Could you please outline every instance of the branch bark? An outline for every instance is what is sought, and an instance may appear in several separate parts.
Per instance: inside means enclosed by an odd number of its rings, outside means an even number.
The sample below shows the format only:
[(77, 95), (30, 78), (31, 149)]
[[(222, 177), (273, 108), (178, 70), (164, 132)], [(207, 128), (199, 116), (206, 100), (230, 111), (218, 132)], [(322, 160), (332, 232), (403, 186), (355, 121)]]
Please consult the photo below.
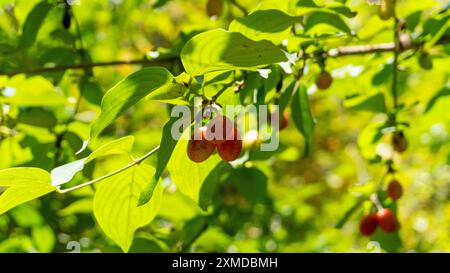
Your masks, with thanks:
[(36, 67), (25, 69), (4, 72), (0, 72), (0, 76), (13, 76), (19, 74), (36, 74), (50, 72), (58, 72), (70, 69), (80, 69), (82, 70), (97, 67), (115, 66), (126, 65), (146, 65), (150, 66), (157, 65), (166, 66), (174, 63), (179, 58), (171, 58), (156, 60), (148, 60), (144, 59), (130, 60), (123, 60), (104, 62), (100, 62), (88, 63), (69, 65), (65, 65), (50, 67)]
[[(97, 67), (128, 65), (136, 65), (157, 66), (155, 65), (167, 66), (179, 61), (179, 57), (171, 57), (171, 58), (148, 60), (144, 59), (130, 60), (123, 60), (104, 62), (97, 62), (81, 64), (56, 66), (52, 67), (37, 67), (12, 71), (0, 71), (0, 76), (12, 76), (18, 74), (36, 74), (48, 72), (56, 72), (71, 69), (85, 69)], [(412, 44), (408, 46), (400, 46), (400, 48), (396, 47), (395, 41), (394, 42), (386, 43), (367, 45), (363, 45), (343, 46), (330, 49), (326, 52), (324, 57), (334, 58), (351, 55), (358, 55), (396, 51), (401, 52), (406, 50), (420, 47), (420, 44)], [(450, 43), (450, 37), (445, 37), (436, 44), (446, 44)]]

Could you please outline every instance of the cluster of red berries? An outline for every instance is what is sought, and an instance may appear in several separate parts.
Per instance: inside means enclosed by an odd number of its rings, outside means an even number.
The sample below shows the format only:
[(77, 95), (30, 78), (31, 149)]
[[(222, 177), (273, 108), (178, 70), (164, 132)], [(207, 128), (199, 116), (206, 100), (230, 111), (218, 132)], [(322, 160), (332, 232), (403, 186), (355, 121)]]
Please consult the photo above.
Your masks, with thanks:
[(369, 236), (373, 234), (376, 230), (378, 226), (386, 233), (391, 233), (396, 231), (398, 226), (398, 222), (393, 212), (388, 208), (382, 208), (375, 213), (371, 213), (363, 218), (360, 223), (360, 233), (365, 236)]
[[(368, 215), (363, 218), (360, 223), (360, 233), (365, 236), (369, 236), (374, 233), (378, 225), (379, 225), (382, 230), (388, 233), (394, 232), (397, 228), (398, 224), (397, 220), (394, 214), (391, 210), (387, 208), (383, 208), (374, 213)], [(388, 197), (395, 201), (399, 199), (403, 195), (403, 190), (402, 186), (396, 179), (390, 181), (387, 187), (387, 193)]]
[(232, 161), (238, 158), (242, 149), (242, 141), (236, 127), (230, 119), (222, 115), (218, 115), (205, 126), (197, 128), (192, 135), (187, 147), (187, 153), (189, 158), (196, 163), (202, 162), (209, 158), (214, 152), (217, 149), (219, 156), (226, 161)]

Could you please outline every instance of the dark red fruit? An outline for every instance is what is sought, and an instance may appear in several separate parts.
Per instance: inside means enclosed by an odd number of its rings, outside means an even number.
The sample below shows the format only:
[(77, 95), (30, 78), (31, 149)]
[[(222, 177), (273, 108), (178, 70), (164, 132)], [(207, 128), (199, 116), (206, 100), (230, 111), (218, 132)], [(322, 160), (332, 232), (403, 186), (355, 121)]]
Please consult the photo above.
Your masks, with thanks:
[(316, 80), (316, 86), (320, 89), (324, 90), (329, 88), (331, 86), (333, 79), (331, 75), (331, 74), (326, 71), (322, 71), (321, 73)]
[(222, 159), (226, 161), (232, 161), (236, 160), (239, 156), (242, 150), (242, 141), (243, 140), (239, 139), (239, 135), (237, 130), (234, 126), (232, 129), (232, 139), (228, 139), (224, 141), (217, 145), (216, 146), (219, 154)]
[(207, 12), (207, 15), (211, 17), (214, 16), (219, 16), (222, 14), (223, 8), (223, 0), (208, 0), (206, 8)]
[(387, 233), (391, 233), (397, 230), (398, 223), (396, 218), (392, 211), (391, 210), (387, 208), (382, 208), (384, 209), (379, 210), (376, 215), (378, 220), (379, 226), (380, 224), (381, 229)]
[(401, 184), (396, 180), (392, 180), (388, 185), (387, 189), (387, 193), (390, 198), (394, 200), (395, 200), (399, 199), (402, 195), (403, 193), (403, 189)]
[(205, 136), (207, 128), (204, 126), (197, 129), (193, 134), (188, 144), (187, 149), (187, 153), (189, 158), (193, 161), (198, 163), (204, 161), (209, 158), (214, 151), (215, 147), (214, 144), (206, 139)]
[(392, 139), (392, 143), (393, 147), (396, 152), (402, 153), (407, 150), (408, 144), (403, 132), (402, 131), (398, 131), (394, 133)]
[(280, 130), (282, 130), (286, 128), (288, 124), (289, 116), (287, 112), (284, 112), (281, 120)]
[[(288, 124), (289, 118), (289, 114), (287, 112), (283, 112), (283, 114), (281, 118), (281, 122), (279, 126), (279, 130), (282, 130), (286, 128)], [(278, 111), (276, 111), (271, 114), (272, 115), (274, 116), (276, 121), (279, 121)], [(271, 119), (270, 120), (271, 122)]]
[(226, 116), (218, 115), (209, 122), (207, 126), (206, 137), (206, 139), (212, 142), (213, 144), (218, 145), (226, 141), (228, 135), (228, 139), (233, 139), (232, 131), (234, 127), (234, 125), (232, 121), (228, 118)]
[(369, 236), (372, 235), (375, 231), (378, 225), (378, 219), (376, 214), (369, 214), (362, 219), (360, 223), (360, 233), (365, 236)]

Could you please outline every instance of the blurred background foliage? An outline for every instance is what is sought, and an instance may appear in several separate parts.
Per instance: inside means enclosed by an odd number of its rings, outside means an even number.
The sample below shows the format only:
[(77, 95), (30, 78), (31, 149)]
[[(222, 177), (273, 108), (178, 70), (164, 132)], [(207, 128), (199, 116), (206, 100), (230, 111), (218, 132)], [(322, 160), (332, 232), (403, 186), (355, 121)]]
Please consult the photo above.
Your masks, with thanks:
[[(332, 85), (325, 93), (316, 89), (314, 79), (321, 68), (311, 63), (301, 81), (308, 87), (313, 115), (317, 122), (314, 132), (314, 148), (309, 158), (303, 158), (304, 140), (291, 121), (281, 135), (282, 149), (259, 160), (253, 160), (221, 177), (219, 194), (214, 203), (214, 213), (204, 212), (190, 199), (178, 191), (168, 176), (163, 180), (164, 192), (163, 203), (156, 219), (149, 225), (137, 231), (130, 252), (165, 252), (184, 251), (217, 252), (370, 252), (374, 250), (371, 239), (359, 235), (358, 224), (370, 204), (363, 202), (341, 229), (335, 229), (336, 224), (359, 199), (360, 194), (370, 192), (385, 173), (385, 165), (370, 162), (377, 155), (382, 157), (390, 153), (387, 138), (375, 143), (370, 142), (376, 124), (384, 121), (385, 115), (372, 111), (357, 111), (344, 106), (348, 97), (379, 92), (385, 95), (387, 106), (392, 104), (389, 94), (392, 65), (392, 52), (341, 57), (327, 60), (326, 66), (335, 79)], [(55, 1), (39, 30), (35, 42), (28, 45), (20, 36), (28, 14), (39, 1), (31, 0), (0, 0), (0, 72), (5, 73), (23, 69), (119, 60), (151, 59), (158, 54), (163, 59), (176, 58), (182, 46), (194, 33), (215, 28), (226, 28), (233, 19), (256, 9), (277, 8), (295, 16), (298, 1), (248, 0), (224, 1), (224, 10), (220, 16), (208, 17), (205, 0), (109, 0), (75, 1), (72, 7), (73, 15), (69, 29), (65, 29), (62, 24), (64, 5)], [(426, 48), (432, 59), (432, 69), (426, 70), (419, 66), (417, 54), (402, 54), (399, 75), (399, 100), (404, 106), (397, 119), (411, 124), (404, 130), (410, 147), (402, 156), (396, 156), (397, 179), (402, 182), (405, 191), (397, 206), (401, 228), (397, 238), (383, 238), (383, 251), (424, 252), (450, 251), (450, 124), (449, 69), (450, 46), (446, 45)], [(119, 65), (51, 72), (0, 76), (0, 101), (2, 105), (0, 121), (0, 168), (31, 166), (48, 170), (86, 155), (75, 155), (83, 140), (88, 139), (91, 123), (99, 113), (103, 93), (128, 74), (139, 69), (141, 65)], [(87, 187), (64, 195), (54, 193), (17, 207), (0, 217), (0, 252), (70, 252), (69, 241), (78, 241), (83, 252), (121, 252), (119, 248), (101, 232), (92, 214), (92, 188)], [(159, 144), (162, 126), (169, 118), (165, 104), (150, 101), (139, 103), (109, 127), (91, 149), (107, 141), (128, 135), (135, 136), (134, 153), (139, 156)], [(356, 17), (345, 19), (358, 38), (345, 37), (322, 39), (325, 49), (346, 45), (385, 43), (392, 41), (392, 21), (381, 21), (377, 15), (377, 8), (364, 0), (341, 1), (358, 13)], [(448, 23), (448, 1), (422, 0), (398, 0), (397, 16), (407, 20), (407, 34), (414, 38), (431, 36), (443, 17)], [(94, 165), (76, 176), (72, 184), (82, 182), (103, 171)], [(167, 66), (175, 76), (182, 72), (182, 64), (176, 61)], [(288, 43), (288, 50), (295, 50), (296, 40)], [(436, 99), (436, 94), (441, 91), (443, 95)]]

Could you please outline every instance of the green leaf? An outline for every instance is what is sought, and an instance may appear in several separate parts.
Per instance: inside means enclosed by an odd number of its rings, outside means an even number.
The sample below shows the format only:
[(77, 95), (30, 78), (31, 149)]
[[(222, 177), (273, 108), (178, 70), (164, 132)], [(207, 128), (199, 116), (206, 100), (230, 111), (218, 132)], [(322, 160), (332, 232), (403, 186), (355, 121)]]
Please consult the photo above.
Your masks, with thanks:
[(101, 146), (91, 153), (87, 159), (86, 160), (86, 164), (93, 160), (97, 158), (111, 155), (128, 154), (132, 149), (134, 142), (134, 137), (132, 136), (126, 136), (121, 138), (107, 143)]
[(285, 89), (282, 93), (279, 100), (279, 112), (282, 113), (283, 113), (287, 106), (292, 96), (292, 95), (296, 88), (298, 88), (297, 84), (297, 80), (294, 80), (290, 82), (290, 83)]
[(82, 170), (86, 164), (93, 160), (97, 158), (106, 156), (110, 155), (127, 154), (131, 151), (134, 141), (134, 136), (127, 136), (122, 138), (112, 141), (101, 146), (90, 154), (89, 156), (66, 164), (55, 168), (51, 172), (51, 182), (53, 186), (59, 186), (72, 180), (76, 173)]
[(428, 103), (424, 112), (426, 113), (431, 110), (436, 103), (441, 97), (448, 96), (450, 95), (450, 89), (449, 87), (445, 87), (441, 89), (430, 99), (430, 100)]
[(388, 82), (388, 80), (392, 74), (393, 66), (392, 64), (385, 64), (373, 77), (371, 81), (372, 85), (377, 86)]
[(315, 123), (310, 109), (309, 100), (307, 92), (306, 87), (302, 85), (298, 88), (298, 80), (296, 84), (297, 86), (293, 88), (298, 90), (294, 95), (291, 103), (292, 117), (293, 121), (297, 128), (305, 138), (305, 148), (304, 155), (306, 156), (310, 154), (312, 146), (313, 138), (313, 131)]
[(341, 229), (350, 218), (361, 206), (364, 202), (365, 200), (364, 198), (360, 198), (355, 201), (354, 205), (347, 210), (343, 216), (337, 223), (335, 226), (336, 229)]
[(30, 228), (41, 225), (45, 222), (43, 218), (37, 209), (33, 206), (29, 204), (23, 204), (14, 208), (9, 211), (9, 215), (13, 218), (15, 223), (19, 226), (23, 228)]
[(80, 78), (79, 84), (78, 84), (80, 92), (85, 99), (89, 102), (95, 105), (100, 105), (103, 96), (103, 92), (101, 87), (97, 81), (92, 77), (85, 75), (84, 76)]
[(146, 186), (142, 192), (139, 199), (139, 206), (146, 204), (152, 198), (153, 192), (157, 184), (171, 157), (175, 147), (177, 143), (177, 140), (173, 138), (171, 132), (172, 126), (179, 118), (171, 118), (165, 125), (163, 128), (163, 132), (157, 156), (157, 161), (156, 170), (155, 174)]
[(138, 207), (138, 198), (141, 192), (142, 188), (147, 184), (148, 178), (153, 176), (155, 172), (154, 168), (145, 164), (139, 164), (124, 171), (99, 182), (96, 188), (93, 205), (94, 214), (100, 226), (106, 235), (119, 245), (124, 252), (128, 251), (132, 243), (134, 234), (137, 229), (150, 223), (156, 216), (162, 201), (162, 191), (163, 189), (161, 185), (157, 185), (154, 191), (152, 200), (146, 204)]
[(299, 0), (297, 4), (297, 6), (304, 7), (315, 8), (320, 7), (312, 0)]
[(185, 96), (188, 92), (188, 88), (181, 84), (174, 82), (175, 83), (170, 83), (163, 86), (157, 89), (151, 93), (145, 98), (148, 100), (154, 100), (171, 104), (178, 105), (185, 105), (189, 104)]
[(419, 10), (417, 11), (410, 14), (405, 18), (406, 22), (406, 26), (410, 31), (414, 31), (420, 22), (423, 10)]
[(8, 188), (0, 195), (0, 215), (18, 205), (40, 197), (55, 190), (55, 188), (51, 186), (50, 174), (44, 170), (37, 168), (19, 167), (17, 168), (12, 168), (0, 170), (0, 186)]
[(181, 52), (181, 59), (186, 72), (192, 76), (198, 76), (209, 72), (226, 71), (239, 69), (248, 70), (255, 70), (259, 67), (273, 63), (283, 62), (288, 59), (281, 50), (269, 41), (254, 41), (249, 39), (240, 33), (230, 32), (221, 29), (217, 29), (198, 34), (188, 41), (183, 48)]
[(66, 207), (65, 208), (58, 211), (58, 215), (61, 216), (67, 216), (77, 214), (87, 213), (91, 213), (92, 212), (93, 204), (93, 199), (91, 198), (85, 198), (78, 200), (71, 203)]
[(219, 184), (221, 180), (221, 176), (231, 170), (232, 168), (230, 164), (224, 161), (222, 161), (211, 171), (204, 181), (201, 187), (199, 195), (199, 207), (206, 211), (211, 202), (214, 195), (217, 191)]
[(344, 102), (344, 106), (349, 109), (359, 111), (380, 112), (384, 113), (387, 111), (384, 94), (380, 92), (379, 92), (372, 95), (364, 96), (357, 96), (353, 98), (345, 100)]
[(45, 18), (50, 10), (52, 6), (48, 1), (42, 1), (35, 5), (28, 15), (25, 22), (23, 26), (22, 34), (19, 40), (19, 48), (23, 50), (29, 48), (35, 41), (37, 37), (38, 32)]
[(22, 109), (17, 118), (17, 122), (34, 126), (46, 128), (51, 128), (55, 126), (58, 122), (58, 121), (54, 114), (50, 111), (43, 108), (38, 107), (34, 107), (32, 108)]
[(327, 12), (323, 11), (316, 11), (311, 14), (307, 19), (305, 25), (305, 32), (309, 32), (316, 26), (322, 24), (326, 24), (332, 26), (341, 31), (351, 35), (351, 31), (347, 24), (346, 24), (340, 16), (334, 13)]
[(196, 163), (190, 160), (187, 154), (187, 147), (189, 140), (185, 139), (187, 134), (189, 134), (189, 130), (186, 130), (184, 134), (178, 142), (167, 166), (171, 179), (180, 191), (184, 194), (188, 196), (197, 203), (199, 202), (200, 191), (205, 180), (211, 172), (221, 160), (219, 156), (216, 154), (211, 155), (207, 160), (200, 163)]
[(208, 220), (206, 217), (202, 216), (198, 216), (193, 218), (186, 222), (183, 226), (180, 240), (182, 243), (182, 248), (183, 250), (194, 242), (204, 230), (208, 228)]
[(0, 103), (7, 103), (19, 106), (43, 106), (47, 107), (64, 105), (67, 103), (67, 99), (59, 92), (55, 88), (51, 82), (43, 77), (39, 76), (35, 76), (26, 78), (25, 75), (21, 74), (13, 77), (7, 82), (7, 87), (14, 91), (12, 96), (4, 97), (0, 97)]
[(381, 131), (385, 124), (384, 122), (374, 122), (376, 123), (371, 123), (367, 126), (361, 130), (358, 136), (358, 145), (362, 155), (365, 159), (370, 160), (374, 160), (377, 156), (376, 151), (376, 147), (381, 134)]
[(337, 2), (333, 2), (325, 6), (325, 8), (340, 14), (346, 17), (351, 18), (355, 17), (357, 13), (353, 11), (348, 7), (344, 4)]
[(232, 171), (228, 179), (238, 190), (240, 194), (253, 204), (259, 203), (263, 203), (267, 198), (267, 185), (268, 179), (265, 174), (256, 168), (239, 168)]
[(96, 138), (99, 134), (119, 116), (143, 98), (164, 85), (173, 82), (173, 75), (167, 69), (160, 67), (148, 67), (140, 70), (128, 76), (113, 87), (107, 92), (103, 98), (101, 105), (101, 114), (92, 126), (91, 137), (92, 139)]
[(48, 225), (43, 225), (41, 226), (33, 227), (31, 234), (33, 241), (39, 251), (43, 253), (47, 253), (52, 252), (53, 249), (56, 241), (54, 232), (53, 231)]
[(264, 40), (269, 40), (277, 44), (286, 38), (289, 33), (290, 29), (293, 24), (301, 19), (301, 17), (290, 16), (279, 10), (273, 9), (269, 10), (258, 10), (245, 17), (238, 18), (232, 21), (229, 27), (229, 31), (238, 32), (255, 41)]

